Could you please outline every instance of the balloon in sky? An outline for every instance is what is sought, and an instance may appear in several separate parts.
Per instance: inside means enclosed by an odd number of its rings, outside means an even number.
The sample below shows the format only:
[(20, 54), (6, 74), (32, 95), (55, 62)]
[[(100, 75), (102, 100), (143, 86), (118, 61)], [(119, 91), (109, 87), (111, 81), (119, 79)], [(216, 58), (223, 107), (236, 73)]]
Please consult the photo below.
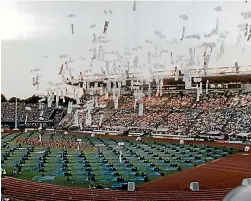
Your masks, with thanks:
[(250, 19), (251, 17), (251, 11), (246, 11), (248, 12), (241, 12), (241, 17), (242, 15), (244, 19)]
[(188, 20), (188, 16), (186, 15), (180, 15), (179, 18), (184, 20)]
[(68, 17), (70, 18), (75, 17), (75, 14), (69, 14)]
[(96, 27), (96, 24), (93, 24), (88, 27), (92, 28)]
[(191, 34), (193, 35), (188, 35), (184, 38), (187, 39), (196, 39), (200, 40), (201, 39), (200, 35), (196, 34)]
[(218, 12), (222, 11), (222, 8), (219, 6), (215, 8), (215, 11)]

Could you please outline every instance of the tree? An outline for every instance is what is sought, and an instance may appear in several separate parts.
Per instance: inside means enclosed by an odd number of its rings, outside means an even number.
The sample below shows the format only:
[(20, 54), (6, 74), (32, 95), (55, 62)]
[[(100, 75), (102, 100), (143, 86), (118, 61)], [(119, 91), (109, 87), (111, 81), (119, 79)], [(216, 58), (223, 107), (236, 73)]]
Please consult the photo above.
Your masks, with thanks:
[(33, 96), (26, 99), (25, 102), (26, 103), (38, 103), (39, 99), (40, 99), (39, 96), (33, 95)]
[(1, 95), (1, 102), (6, 102), (7, 101), (6, 97), (2, 94)]
[[(13, 97), (9, 99), (9, 102), (15, 102), (16, 101), (16, 97)], [(17, 97), (17, 102), (21, 102), (22, 101), (18, 98)]]

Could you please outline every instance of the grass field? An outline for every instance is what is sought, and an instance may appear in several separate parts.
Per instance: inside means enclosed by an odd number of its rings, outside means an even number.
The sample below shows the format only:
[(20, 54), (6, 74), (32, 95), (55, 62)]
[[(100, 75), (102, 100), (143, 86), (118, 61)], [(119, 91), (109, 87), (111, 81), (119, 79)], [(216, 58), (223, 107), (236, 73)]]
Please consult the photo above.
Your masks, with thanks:
[[(111, 170), (111, 166), (115, 168), (119, 174), (124, 178), (125, 182), (132, 181), (138, 185), (145, 182), (141, 173), (147, 175), (150, 181), (172, 174), (183, 169), (192, 167), (237, 152), (237, 150), (220, 147), (214, 148), (202, 145), (183, 145), (171, 143), (140, 142), (124, 140), (123, 139), (117, 140), (105, 138), (89, 137), (77, 137), (86, 142), (90, 141), (95, 144), (95, 148), (83, 150), (86, 160), (78, 156), (80, 152), (72, 149), (68, 149), (67, 157), (69, 161), (68, 165), (69, 171), (72, 175), (69, 182), (62, 169), (63, 161), (61, 157), (62, 149), (52, 148), (44, 166), (45, 171), (43, 176), (38, 170), (39, 157), (42, 155), (46, 148), (36, 146), (34, 151), (29, 158), (23, 165), (22, 170), (16, 177), (21, 179), (53, 184), (77, 187), (89, 187), (88, 174), (85, 165), (86, 161), (89, 161), (92, 174), (94, 174), (96, 181), (94, 185), (101, 185), (106, 188), (115, 189), (119, 188), (123, 182), (118, 182), (113, 170)], [(2, 169), (4, 167), (8, 176), (13, 176), (14, 165), (19, 162), (22, 157), (27, 151), (27, 145), (23, 144), (21, 149), (16, 149), (14, 153), (9, 155), (8, 159), (3, 161), (3, 154), (18, 144), (12, 139), (16, 134), (6, 135), (2, 135), (2, 143), (9, 141), (9, 147), (2, 148), (1, 156), (2, 160)], [(125, 147), (122, 151), (123, 155), (123, 162), (120, 164), (119, 155), (118, 142), (124, 142)], [(19, 137), (24, 138), (31, 134), (30, 138), (37, 138), (39, 133), (22, 133)], [(52, 139), (62, 139), (61, 134), (55, 134)], [(51, 135), (45, 134), (42, 139), (49, 139)], [(153, 169), (158, 166), (159, 170)], [(104, 163), (105, 158), (108, 162)], [(71, 138), (70, 134), (67, 138)], [(98, 154), (98, 146), (100, 151)], [(136, 169), (132, 171), (132, 167)], [(138, 175), (134, 174), (138, 171)], [(132, 166), (130, 168), (128, 164)]]

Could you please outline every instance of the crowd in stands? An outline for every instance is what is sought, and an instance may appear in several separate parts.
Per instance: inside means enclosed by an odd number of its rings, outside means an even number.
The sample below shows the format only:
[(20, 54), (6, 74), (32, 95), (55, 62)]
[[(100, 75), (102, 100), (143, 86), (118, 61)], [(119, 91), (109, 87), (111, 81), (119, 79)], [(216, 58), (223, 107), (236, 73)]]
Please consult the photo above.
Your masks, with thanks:
[[(114, 110), (110, 110), (112, 109), (105, 107), (107, 108), (105, 108), (101, 110), (96, 110), (94, 114), (92, 116), (92, 124), (96, 126), (98, 126), (100, 122), (101, 114), (102, 116), (103, 114), (102, 119), (103, 124), (110, 121), (113, 117), (113, 115), (118, 111)], [(110, 126), (109, 124), (108, 126)]]
[(70, 114), (66, 114), (62, 120), (60, 121), (59, 126), (62, 127), (68, 127), (68, 126), (73, 124), (73, 114), (72, 113)]
[(158, 110), (169, 109), (182, 109), (190, 107), (195, 100), (197, 98), (193, 95), (195, 94), (182, 94), (176, 93), (178, 94), (163, 94), (163, 96), (159, 97), (151, 97), (145, 96), (143, 102), (145, 106), (146, 109)]
[[(119, 99), (118, 109), (114, 109), (114, 102), (111, 94), (106, 101), (103, 96), (98, 96), (98, 101), (100, 108), (95, 108), (92, 112), (92, 125), (98, 127), (100, 122), (101, 114), (102, 116), (102, 126), (111, 127), (120, 127), (129, 129), (132, 131), (145, 131), (151, 129), (163, 129), (172, 134), (194, 134), (207, 133), (213, 131), (229, 133), (251, 132), (251, 93), (231, 92), (227, 92), (211, 92), (208, 94), (202, 94), (199, 101), (196, 101), (196, 94), (192, 93), (183, 94), (181, 93), (165, 94), (161, 97), (151, 96), (150, 98), (146, 95), (141, 101), (144, 106), (144, 114), (141, 116), (138, 115), (138, 102), (135, 109), (135, 100), (133, 95), (121, 95)], [(42, 110), (38, 105), (34, 104), (27, 105), (18, 103), (18, 119), (24, 121), (27, 113), (28, 115), (28, 122), (32, 123), (42, 117), (46, 120), (49, 118), (54, 108), (49, 108), (44, 104)], [(62, 112), (56, 112), (54, 116), (54, 121), (60, 128), (67, 128), (73, 126), (74, 122), (74, 116), (75, 108), (73, 112), (64, 116)], [(15, 103), (10, 103), (6, 102), (2, 104), (2, 111), (1, 113), (2, 121), (14, 121), (15, 111)], [(79, 124), (82, 124), (83, 129), (88, 128), (85, 124), (86, 113), (86, 109), (79, 113)], [(88, 96), (84, 99), (83, 104), (92, 98)], [(24, 109), (28, 107), (32, 110)]]
[(242, 108), (240, 111), (240, 109), (233, 113), (231, 118), (227, 124), (225, 128), (225, 131), (230, 134), (247, 133), (251, 132), (251, 108), (247, 108)]
[(55, 115), (53, 119), (54, 126), (58, 126), (60, 122), (63, 118), (64, 112), (63, 110), (57, 110), (55, 113)]
[(171, 113), (168, 115), (166, 115), (165, 121), (161, 124), (162, 128), (166, 128), (167, 129), (169, 133), (173, 134), (178, 133), (183, 134), (187, 132), (190, 126), (196, 119), (200, 113), (201, 112), (195, 111), (177, 111), (173, 112), (169, 112)]
[(192, 134), (207, 133), (211, 131), (221, 131), (223, 127), (227, 122), (230, 118), (232, 113), (231, 111), (219, 111), (215, 112), (205, 111), (199, 115), (192, 127), (191, 126), (190, 133)]
[[(48, 121), (51, 114), (55, 107), (53, 104), (50, 108), (46, 105), (48, 104), (40, 103), (42, 104), (34, 103), (30, 103), (26, 104), (23, 102), (18, 102), (17, 105), (17, 121), (20, 123), (24, 123), (26, 122), (27, 124), (31, 123), (31, 124), (39, 122), (43, 122)], [(3, 102), (1, 105), (1, 121), (4, 122), (14, 122), (15, 120), (15, 112), (16, 106), (15, 102)]]
[(229, 106), (228, 101), (228, 94), (226, 93), (211, 93), (209, 94), (205, 94), (201, 95), (200, 100), (199, 102), (195, 101), (193, 105), (192, 106), (193, 109), (223, 109), (228, 107)]

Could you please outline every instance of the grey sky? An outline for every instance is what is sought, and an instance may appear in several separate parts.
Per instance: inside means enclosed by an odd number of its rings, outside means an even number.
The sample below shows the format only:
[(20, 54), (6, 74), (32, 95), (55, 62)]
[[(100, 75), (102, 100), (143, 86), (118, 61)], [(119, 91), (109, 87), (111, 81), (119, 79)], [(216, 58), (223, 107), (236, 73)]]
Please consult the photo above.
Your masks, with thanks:
[[(244, 1), (232, 2), (172, 2), (137, 2), (137, 11), (133, 12), (133, 2), (19, 2), (14, 5), (16, 15), (22, 20), (11, 19), (7, 29), (14, 30), (9, 34), (6, 28), (5, 35), (8, 40), (2, 40), (2, 93), (9, 97), (15, 96), (22, 97), (27, 97), (37, 92), (32, 85), (32, 78), (30, 70), (36, 68), (41, 68), (41, 86), (39, 92), (43, 92), (46, 88), (47, 81), (59, 80), (58, 73), (61, 64), (64, 60), (60, 59), (58, 55), (65, 54), (70, 54), (75, 61), (73, 65), (77, 72), (89, 68), (91, 53), (88, 49), (93, 48), (92, 39), (94, 32), (97, 36), (102, 33), (105, 19), (110, 21), (107, 33), (107, 38), (111, 41), (104, 47), (108, 51), (122, 51), (125, 46), (132, 48), (138, 45), (142, 45), (144, 50), (139, 53), (140, 61), (146, 62), (148, 49), (154, 51), (154, 46), (151, 47), (143, 42), (147, 39), (162, 45), (162, 48), (173, 52), (173, 54), (188, 54), (188, 48), (196, 45), (204, 41), (209, 42), (214, 39), (203, 39), (199, 41), (194, 40), (185, 40), (178, 45), (172, 46), (170, 41), (174, 38), (180, 39), (182, 31), (182, 26), (186, 26), (186, 34), (198, 34), (202, 35), (211, 31), (215, 26), (217, 16), (219, 19), (219, 27), (220, 31), (230, 31), (226, 40), (225, 54), (217, 61), (216, 56), (219, 52), (219, 46), (214, 50), (210, 63), (210, 67), (215, 66), (224, 66), (233, 65), (236, 60), (241, 65), (246, 65), (251, 64), (251, 40), (242, 53), (241, 48), (235, 46), (239, 32), (236, 25), (247, 22), (242, 19), (240, 12), (251, 11), (251, 3), (244, 4)], [(168, 38), (164, 40), (156, 39), (154, 32), (155, 30), (160, 30)], [(181, 15), (187, 15), (189, 19), (185, 22), (178, 17)], [(75, 28), (75, 35), (71, 34), (70, 24), (73, 23)], [(217, 12), (213, 9), (218, 6), (222, 6), (222, 12)], [(109, 15), (104, 14), (103, 10), (112, 10), (113, 14)], [(77, 15), (72, 19), (67, 18), (70, 13)], [(92, 24), (96, 24), (98, 26), (92, 29), (88, 27)], [(86, 57), (85, 61), (79, 60), (79, 56)], [(202, 53), (202, 49), (200, 49), (198, 55)], [(18, 34), (10, 34), (16, 31)], [(164, 56), (160, 62), (164, 62)], [(43, 57), (48, 55), (48, 59)]]

